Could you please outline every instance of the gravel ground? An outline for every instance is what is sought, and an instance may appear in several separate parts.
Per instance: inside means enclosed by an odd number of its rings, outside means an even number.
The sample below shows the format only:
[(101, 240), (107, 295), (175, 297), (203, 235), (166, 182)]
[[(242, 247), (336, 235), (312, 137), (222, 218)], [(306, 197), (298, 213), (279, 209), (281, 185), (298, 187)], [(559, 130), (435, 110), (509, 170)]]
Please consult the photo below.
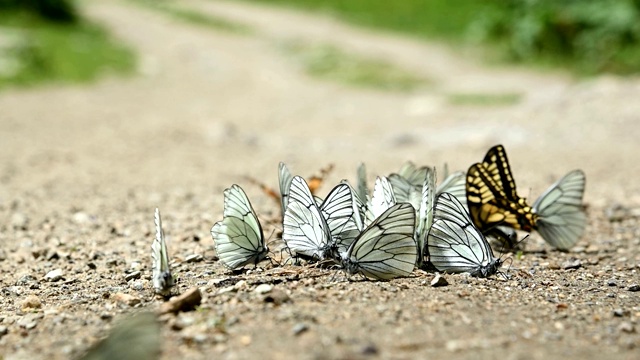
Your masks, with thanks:
[[(161, 311), (165, 302), (152, 294), (150, 246), (153, 238), (153, 208), (161, 208), (174, 272), (179, 278), (176, 294), (197, 287), (203, 292), (199, 310), (160, 315), (163, 358), (423, 358), (432, 357), (541, 359), (556, 358), (637, 358), (640, 345), (640, 229), (640, 193), (639, 176), (640, 79), (601, 77), (576, 81), (563, 74), (534, 72), (526, 69), (489, 67), (446, 47), (353, 28), (330, 19), (234, 2), (186, 1), (181, 4), (254, 27), (254, 35), (237, 35), (176, 22), (163, 14), (122, 2), (104, 0), (84, 3), (88, 13), (141, 53), (139, 76), (127, 79), (108, 78), (94, 85), (53, 87), (0, 93), (0, 128), (3, 150), (0, 154), (0, 287), (0, 353), (6, 359), (75, 358), (107, 333), (120, 317), (143, 310)], [(527, 241), (525, 253), (511, 256), (510, 279), (477, 279), (462, 275), (446, 275), (447, 286), (431, 287), (434, 274), (416, 271), (412, 277), (385, 282), (349, 281), (332, 269), (263, 264), (257, 269), (233, 274), (217, 262), (209, 229), (222, 216), (222, 190), (235, 182), (244, 187), (265, 225), (265, 236), (277, 242), (278, 206), (244, 178), (250, 175), (276, 188), (278, 161), (286, 161), (294, 173), (309, 175), (330, 163), (336, 164), (320, 194), (343, 178), (354, 179), (356, 166), (364, 160), (371, 174), (395, 172), (405, 160), (465, 170), (497, 142), (505, 144), (521, 194), (533, 200), (568, 170), (581, 167), (586, 173), (589, 223), (584, 238), (568, 253), (553, 251), (534, 233)], [(295, 61), (278, 49), (278, 43), (291, 40), (326, 43), (392, 62), (433, 80), (433, 86), (409, 93), (393, 93), (355, 88), (307, 77)], [(508, 106), (460, 106), (446, 101), (452, 93), (521, 93), (522, 101)]]

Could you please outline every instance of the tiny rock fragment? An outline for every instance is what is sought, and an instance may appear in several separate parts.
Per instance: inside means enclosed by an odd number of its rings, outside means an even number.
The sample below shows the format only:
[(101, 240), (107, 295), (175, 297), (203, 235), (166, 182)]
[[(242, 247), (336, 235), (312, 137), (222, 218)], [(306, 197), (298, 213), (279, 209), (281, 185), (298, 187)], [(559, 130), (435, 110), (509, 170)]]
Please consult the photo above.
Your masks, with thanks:
[(275, 305), (279, 305), (286, 302), (290, 301), (290, 299), (288, 295), (283, 291), (279, 289), (272, 289), (263, 299), (264, 302), (270, 303), (274, 303)]
[(613, 312), (614, 317), (622, 317), (630, 315), (630, 311), (626, 310), (626, 311), (622, 309), (614, 309)]
[(245, 335), (246, 336), (241, 336), (239, 340), (242, 345), (247, 346), (251, 344), (252, 340), (251, 336)]
[(627, 289), (632, 292), (636, 292), (640, 291), (640, 285), (638, 284), (634, 284), (630, 285)]
[(185, 262), (188, 263), (199, 262), (203, 260), (203, 256), (200, 254), (190, 254), (192, 255), (188, 255), (185, 259)]
[(63, 278), (63, 271), (60, 269), (56, 269), (51, 271), (50, 271), (45, 275), (44, 279), (51, 282), (57, 281)]
[(168, 313), (172, 312), (173, 313), (190, 311), (200, 304), (202, 299), (202, 293), (198, 287), (195, 287), (188, 290), (184, 293), (178, 296), (172, 298), (167, 302), (163, 303), (159, 311), (161, 314)]
[(132, 295), (123, 293), (116, 293), (113, 298), (117, 302), (125, 304), (129, 306), (134, 306), (142, 301), (138, 298)]
[(617, 283), (615, 279), (610, 279), (607, 281), (607, 285), (613, 287), (617, 286)]
[(633, 333), (636, 331), (632, 323), (624, 321), (626, 322), (622, 322), (618, 327), (618, 330), (622, 332), (629, 333)]
[(139, 279), (141, 276), (141, 272), (139, 271), (134, 271), (126, 275), (125, 276), (125, 281), (129, 281), (135, 279)]
[(432, 280), (430, 284), (433, 287), (439, 287), (446, 286), (448, 285), (448, 281), (440, 274), (438, 272)]
[(23, 230), (27, 230), (28, 225), (29, 221), (28, 217), (25, 214), (21, 213), (14, 213), (11, 217), (11, 225), (14, 229)]
[(361, 353), (366, 356), (368, 356), (377, 355), (379, 352), (378, 348), (373, 344), (368, 344), (361, 349)]
[(557, 304), (556, 305), (556, 309), (559, 310), (567, 309), (568, 307), (567, 303), (559, 303)]
[(91, 221), (91, 216), (84, 212), (80, 211), (73, 214), (73, 221), (77, 224), (85, 224)]
[(28, 295), (23, 301), (21, 305), (22, 305), (22, 309), (23, 311), (27, 311), (31, 309), (38, 309), (42, 307), (42, 304), (40, 300), (37, 296), (33, 295)]
[(39, 320), (43, 318), (44, 315), (40, 313), (31, 313), (26, 315), (17, 322), (17, 325), (27, 330), (31, 330), (37, 326)]
[(0, 326), (0, 338), (8, 333), (8, 327), (6, 326)]
[(294, 325), (292, 329), (292, 333), (297, 336), (303, 333), (304, 332), (308, 331), (309, 328), (307, 324), (303, 323), (298, 323)]
[(273, 286), (269, 284), (261, 284), (257, 286), (254, 291), (255, 292), (259, 294), (265, 294), (270, 292), (273, 288)]
[(565, 270), (572, 269), (577, 269), (581, 267), (582, 265), (581, 261), (577, 259), (576, 260), (563, 262), (561, 266), (561, 268)]

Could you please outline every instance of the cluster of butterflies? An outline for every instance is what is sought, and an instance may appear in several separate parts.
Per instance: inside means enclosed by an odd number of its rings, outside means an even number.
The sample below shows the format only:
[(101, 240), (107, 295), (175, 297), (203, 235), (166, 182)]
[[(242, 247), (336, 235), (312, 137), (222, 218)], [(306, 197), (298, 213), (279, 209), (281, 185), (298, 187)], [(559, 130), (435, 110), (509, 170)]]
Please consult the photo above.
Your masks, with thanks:
[[(292, 176), (285, 164), (279, 164), (279, 200), (282, 211), (282, 239), (292, 259), (333, 262), (349, 275), (360, 274), (369, 279), (385, 280), (409, 275), (415, 267), (451, 273), (467, 272), (476, 277), (487, 277), (497, 273), (503, 261), (495, 257), (487, 237), (498, 239), (504, 248), (517, 246), (515, 230), (538, 231), (547, 243), (558, 249), (566, 250), (572, 247), (583, 234), (587, 218), (582, 200), (586, 181), (582, 170), (574, 170), (555, 183), (531, 206), (518, 195), (505, 150), (500, 144), (488, 151), (483, 161), (472, 165), (467, 172), (456, 172), (449, 175), (437, 187), (435, 168), (407, 163), (395, 174), (377, 177), (371, 194), (367, 185), (365, 165), (358, 167), (356, 187), (344, 180), (333, 188), (324, 200), (314, 196), (317, 178), (311, 187), (301, 176)], [(224, 191), (224, 206), (223, 219), (212, 226), (211, 232), (219, 259), (228, 269), (238, 269), (250, 264), (256, 265), (268, 257), (269, 252), (259, 219), (241, 186), (233, 185)], [(152, 246), (154, 263), (153, 283), (157, 291), (163, 294), (172, 284), (159, 213), (156, 209), (156, 238)]]

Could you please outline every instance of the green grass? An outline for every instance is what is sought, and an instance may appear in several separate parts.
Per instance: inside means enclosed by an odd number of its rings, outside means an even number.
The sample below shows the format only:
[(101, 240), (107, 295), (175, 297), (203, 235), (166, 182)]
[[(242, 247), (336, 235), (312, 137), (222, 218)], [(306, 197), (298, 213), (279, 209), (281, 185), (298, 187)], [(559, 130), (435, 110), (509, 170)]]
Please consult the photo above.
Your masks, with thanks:
[(410, 91), (429, 84), (429, 80), (415, 75), (410, 72), (383, 60), (366, 57), (352, 53), (348, 53), (338, 48), (328, 44), (312, 45), (295, 42), (287, 44), (283, 48), (286, 53), (291, 55), (300, 62), (307, 73), (317, 78), (343, 83), (357, 87), (372, 88), (389, 91)]
[(178, 20), (195, 25), (205, 27), (211, 29), (245, 35), (253, 34), (253, 29), (246, 25), (230, 21), (226, 19), (207, 14), (207, 15), (197, 11), (177, 6), (167, 2), (154, 0), (133, 0), (136, 3), (167, 14)]
[(491, 1), (473, 0), (374, 0), (250, 0), (257, 3), (274, 4), (283, 5), (326, 13), (360, 25), (402, 32), (423, 38), (436, 38), (455, 41), (464, 40), (467, 36), (468, 25), (475, 21), (479, 14), (500, 6)]
[(472, 106), (501, 106), (517, 104), (521, 99), (522, 95), (518, 93), (491, 94), (487, 93), (455, 93), (448, 95), (448, 100), (450, 104), (465, 106), (465, 105)]
[(82, 20), (73, 24), (58, 24), (45, 21), (23, 12), (7, 11), (0, 15), (0, 82), (0, 90), (10, 87), (28, 87), (43, 83), (58, 82), (65, 83), (88, 82), (96, 79), (101, 75), (107, 73), (126, 74), (132, 72), (135, 67), (135, 56), (131, 50), (115, 41), (98, 25)]
[(281, 5), (328, 14), (355, 24), (378, 29), (395, 31), (419, 38), (439, 40), (455, 44), (457, 49), (463, 44), (465, 50), (470, 50), (480, 58), (492, 62), (517, 62), (541, 68), (565, 68), (579, 76), (605, 72), (624, 74), (640, 72), (640, 0), (538, 0), (534, 1), (516, 0), (285, 0), (245, 0), (257, 3)]

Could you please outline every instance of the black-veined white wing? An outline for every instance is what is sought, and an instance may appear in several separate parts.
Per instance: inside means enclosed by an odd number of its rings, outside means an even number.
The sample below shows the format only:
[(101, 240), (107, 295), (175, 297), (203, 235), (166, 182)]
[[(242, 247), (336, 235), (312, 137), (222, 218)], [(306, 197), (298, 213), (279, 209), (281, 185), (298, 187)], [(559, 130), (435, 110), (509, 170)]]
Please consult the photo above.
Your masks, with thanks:
[(466, 174), (461, 171), (457, 171), (447, 176), (440, 185), (439, 184), (436, 190), (436, 194), (445, 193), (449, 193), (455, 196), (466, 208), (467, 204), (466, 189)]
[(415, 228), (415, 210), (410, 204), (402, 203), (393, 206), (388, 209), (370, 225), (356, 238), (342, 258), (343, 269), (350, 274), (359, 273), (370, 279), (388, 280), (396, 277), (407, 276), (413, 271), (416, 261), (416, 245), (413, 237)]
[(279, 179), (279, 187), (281, 198), (282, 214), (284, 214), (288, 203), (289, 194), (289, 190), (293, 177), (290, 172), (287, 166), (283, 162), (279, 162), (279, 173), (278, 171)]
[(174, 279), (171, 273), (167, 248), (163, 230), (160, 212), (157, 207), (155, 210), (155, 227), (156, 231), (154, 240), (152, 244), (152, 249), (153, 269), (152, 280), (155, 291), (159, 294), (166, 295), (170, 293), (170, 289), (174, 284)]
[(398, 174), (394, 173), (388, 176), (388, 180), (393, 190), (393, 193), (397, 202), (405, 202), (409, 203), (414, 206), (415, 210), (419, 209), (421, 201), (421, 197), (422, 183), (418, 186), (413, 185), (410, 181)]
[(264, 240), (262, 228), (249, 200), (242, 188), (235, 184), (224, 191), (224, 205), (223, 220), (218, 222), (212, 227), (211, 232), (214, 241), (217, 254), (221, 262), (230, 269), (236, 269), (252, 263), (256, 264), (267, 257), (268, 249)]
[(366, 204), (369, 199), (370, 199), (370, 195), (369, 190), (367, 185), (366, 168), (365, 164), (361, 163), (357, 169), (357, 180), (356, 184), (355, 195), (361, 202)]
[(294, 176), (291, 183), (289, 197), (289, 202), (286, 209), (283, 221), (283, 233), (282, 238), (286, 245), (290, 249), (296, 254), (318, 259), (323, 259), (323, 250), (330, 244), (331, 238), (330, 229), (304, 179), (298, 176)]
[(321, 212), (328, 226), (331, 237), (329, 244), (329, 252), (332, 254), (325, 254), (325, 258), (331, 255), (334, 259), (339, 260), (339, 253), (345, 252), (351, 243), (359, 233), (358, 225), (354, 216), (354, 196), (351, 187), (345, 183), (341, 183), (332, 189), (320, 206)]
[(436, 180), (435, 169), (430, 168), (423, 182), (421, 194), (421, 201), (418, 210), (416, 230), (416, 241), (418, 249), (418, 255), (417, 266), (422, 267), (427, 251), (425, 247), (427, 239), (428, 232), (433, 223), (436, 189), (435, 184)]
[(367, 205), (367, 210), (365, 222), (365, 226), (367, 226), (374, 220), (384, 213), (387, 209), (396, 204), (396, 199), (390, 183), (387, 178), (383, 176), (384, 177), (377, 177), (374, 186), (373, 194), (371, 200), (371, 204)]
[(437, 196), (435, 210), (434, 222), (428, 234), (427, 244), (429, 255), (429, 260), (439, 271), (455, 273), (469, 272), (472, 276), (487, 277), (497, 272), (502, 263), (500, 259), (495, 258), (489, 244), (484, 236), (473, 224), (470, 217), (465, 208), (456, 197), (448, 193), (444, 193)]
[(418, 167), (412, 162), (409, 161), (404, 164), (398, 172), (398, 174), (405, 179), (414, 186), (420, 189), (428, 172), (429, 167), (425, 166)]
[(585, 173), (580, 170), (574, 170), (566, 175), (561, 179), (550, 187), (546, 192), (537, 199), (533, 206), (533, 210), (538, 216), (535, 223), (535, 228), (542, 236), (547, 243), (559, 249), (565, 250), (571, 248), (583, 234), (586, 226), (587, 219), (583, 203), (583, 197), (586, 181)]

